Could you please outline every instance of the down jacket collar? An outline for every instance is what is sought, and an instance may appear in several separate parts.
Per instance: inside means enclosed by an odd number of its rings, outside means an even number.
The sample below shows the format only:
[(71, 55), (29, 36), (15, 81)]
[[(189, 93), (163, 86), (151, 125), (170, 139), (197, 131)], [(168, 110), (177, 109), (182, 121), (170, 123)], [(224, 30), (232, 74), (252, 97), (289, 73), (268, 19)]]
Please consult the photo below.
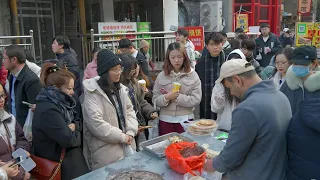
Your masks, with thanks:
[(296, 90), (302, 87), (302, 84), (304, 88), (310, 92), (314, 92), (320, 90), (320, 69), (319, 67), (314, 70), (314, 74), (313, 74), (310, 76), (304, 81), (300, 78), (296, 77), (292, 70), (292, 66), (290, 66), (286, 74), (286, 80), (288, 87), (292, 90)]

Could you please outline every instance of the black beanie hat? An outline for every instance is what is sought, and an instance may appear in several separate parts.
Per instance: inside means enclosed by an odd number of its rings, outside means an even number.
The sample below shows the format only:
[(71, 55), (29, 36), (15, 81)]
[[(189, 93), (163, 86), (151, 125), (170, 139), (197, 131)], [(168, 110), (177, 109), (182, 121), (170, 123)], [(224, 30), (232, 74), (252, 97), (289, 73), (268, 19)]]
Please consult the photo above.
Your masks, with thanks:
[(97, 72), (99, 76), (101, 76), (117, 65), (122, 65), (122, 62), (120, 58), (111, 51), (107, 49), (103, 49), (98, 52), (97, 59)]

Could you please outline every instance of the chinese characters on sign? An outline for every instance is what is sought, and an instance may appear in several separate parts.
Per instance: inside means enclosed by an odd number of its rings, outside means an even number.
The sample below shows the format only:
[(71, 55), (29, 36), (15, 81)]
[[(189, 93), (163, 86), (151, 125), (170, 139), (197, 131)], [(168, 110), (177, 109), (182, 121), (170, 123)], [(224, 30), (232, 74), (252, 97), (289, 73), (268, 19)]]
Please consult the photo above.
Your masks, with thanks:
[(202, 26), (194, 26), (190, 27), (179, 27), (182, 28), (188, 31), (189, 32), (189, 36), (188, 39), (194, 44), (196, 52), (197, 51), (202, 51), (204, 47), (204, 30)]
[[(124, 33), (133, 32), (137, 32), (137, 27), (135, 22), (102, 22), (98, 24), (98, 28), (99, 34), (113, 34)], [(136, 38), (136, 35), (124, 35), (122, 36), (109, 36), (103, 37), (103, 40), (119, 40), (123, 38), (133, 39)]]
[(248, 14), (241, 14), (237, 13), (236, 16), (236, 28), (241, 28), (245, 31), (243, 32), (248, 32), (249, 29), (248, 20), (249, 17)]
[(299, 0), (299, 4), (298, 9), (299, 13), (303, 14), (308, 13), (310, 12), (312, 0)]

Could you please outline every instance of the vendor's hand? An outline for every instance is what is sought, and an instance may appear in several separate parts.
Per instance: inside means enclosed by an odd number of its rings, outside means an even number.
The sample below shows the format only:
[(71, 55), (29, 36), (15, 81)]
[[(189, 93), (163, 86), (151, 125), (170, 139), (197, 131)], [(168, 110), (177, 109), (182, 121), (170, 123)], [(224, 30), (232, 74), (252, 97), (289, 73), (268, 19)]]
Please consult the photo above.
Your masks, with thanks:
[(145, 129), (144, 126), (139, 126), (138, 129), (138, 133), (144, 132)]
[(159, 113), (155, 112), (151, 114), (150, 117), (151, 119), (155, 119), (158, 118), (158, 114)]
[(31, 177), (30, 173), (26, 172), (23, 180), (29, 180)]
[(75, 124), (73, 123), (69, 124), (68, 127), (72, 130), (70, 131), (75, 131)]
[(131, 145), (133, 141), (133, 137), (129, 135), (126, 135), (126, 137), (125, 144), (130, 145)]
[(30, 107), (30, 108), (34, 113), (35, 107), (36, 109), (36, 104), (32, 104)]
[(170, 91), (169, 93), (165, 95), (165, 99), (168, 100), (172, 101), (173, 100), (177, 99), (177, 98), (179, 95), (179, 91), (175, 92)]
[(204, 165), (203, 170), (209, 172), (215, 172), (216, 171), (213, 166), (213, 161), (211, 158), (209, 161), (208, 159)]
[(142, 87), (143, 91), (146, 93), (150, 92), (149, 91), (148, 88), (144, 87)]
[(18, 166), (10, 167), (8, 167), (14, 163), (12, 160), (11, 162), (5, 163), (4, 162), (0, 162), (1, 168), (6, 172), (8, 177), (11, 178), (15, 177), (19, 173), (19, 169)]

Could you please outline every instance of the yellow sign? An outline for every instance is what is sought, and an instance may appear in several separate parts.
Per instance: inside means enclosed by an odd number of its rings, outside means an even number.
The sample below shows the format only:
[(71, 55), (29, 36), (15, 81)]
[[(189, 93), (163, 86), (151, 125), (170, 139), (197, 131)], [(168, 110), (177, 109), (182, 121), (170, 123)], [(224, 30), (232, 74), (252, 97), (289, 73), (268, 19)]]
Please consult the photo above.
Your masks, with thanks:
[(298, 47), (304, 45), (312, 45), (312, 41), (314, 33), (314, 23), (304, 22), (300, 22), (296, 23), (296, 46)]
[(248, 20), (249, 18), (248, 14), (238, 14), (237, 12), (236, 17), (236, 28), (241, 28), (246, 32), (248, 32), (249, 28), (249, 27), (248, 23), (249, 24)]

